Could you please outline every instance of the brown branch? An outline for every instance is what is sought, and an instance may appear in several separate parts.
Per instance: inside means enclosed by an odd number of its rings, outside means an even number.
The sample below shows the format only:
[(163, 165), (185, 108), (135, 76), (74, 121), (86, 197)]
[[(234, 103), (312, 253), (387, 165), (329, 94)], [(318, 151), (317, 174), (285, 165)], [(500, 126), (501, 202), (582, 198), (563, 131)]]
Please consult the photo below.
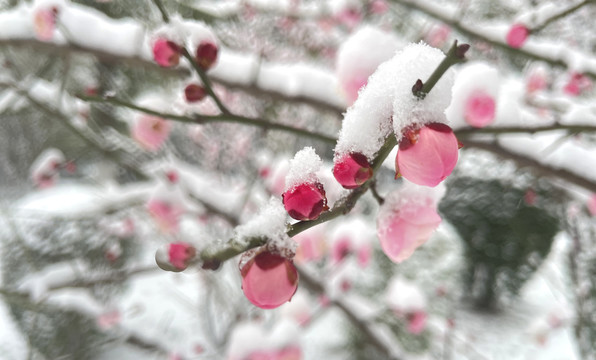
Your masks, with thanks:
[(564, 169), (556, 169), (541, 163), (539, 161), (511, 151), (504, 148), (494, 142), (489, 143), (480, 141), (468, 140), (464, 140), (464, 148), (475, 148), (488, 151), (500, 157), (512, 160), (520, 166), (523, 167), (531, 167), (537, 172), (546, 176), (556, 177), (582, 187), (596, 193), (596, 182)]

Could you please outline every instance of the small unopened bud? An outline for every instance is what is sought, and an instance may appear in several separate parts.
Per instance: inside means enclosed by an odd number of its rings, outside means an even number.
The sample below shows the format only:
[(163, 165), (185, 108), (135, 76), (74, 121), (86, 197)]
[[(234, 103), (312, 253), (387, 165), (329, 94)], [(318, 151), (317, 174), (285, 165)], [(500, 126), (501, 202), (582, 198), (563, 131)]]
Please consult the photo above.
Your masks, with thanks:
[(201, 86), (197, 84), (188, 84), (184, 90), (185, 94), (185, 98), (187, 102), (192, 103), (200, 101), (204, 99), (206, 95), (206, 90)]
[(285, 209), (292, 218), (299, 220), (313, 220), (319, 217), (322, 212), (328, 210), (326, 195), (322, 184), (318, 182), (313, 183), (303, 183), (293, 187), (282, 194), (282, 198)]
[(196, 51), (196, 60), (199, 66), (205, 71), (210, 69), (214, 65), (217, 60), (218, 52), (218, 47), (213, 43), (209, 41), (205, 41), (200, 43)]
[(193, 259), (194, 259), (197, 253), (195, 247), (185, 242), (170, 243), (165, 247), (160, 248), (156, 252), (155, 259), (158, 266), (162, 269), (168, 271), (179, 272), (185, 270)]

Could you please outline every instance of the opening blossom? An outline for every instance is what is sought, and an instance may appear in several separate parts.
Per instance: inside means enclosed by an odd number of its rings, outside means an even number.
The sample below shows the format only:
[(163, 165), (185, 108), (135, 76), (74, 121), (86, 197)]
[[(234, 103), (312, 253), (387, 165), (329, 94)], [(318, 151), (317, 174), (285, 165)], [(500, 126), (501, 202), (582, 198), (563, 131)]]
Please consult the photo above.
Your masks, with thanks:
[(464, 112), (464, 117), (467, 123), (474, 127), (479, 128), (485, 127), (493, 122), (495, 118), (495, 101), (493, 97), (483, 92), (478, 92), (470, 94), (472, 95), (466, 101)]
[(242, 283), (242, 290), (249, 301), (256, 306), (265, 309), (269, 309), (276, 308), (290, 300), (297, 290), (299, 276), (292, 260), (277, 254), (267, 251), (262, 251), (241, 267)]
[(131, 135), (141, 146), (150, 151), (155, 151), (159, 149), (168, 137), (171, 128), (171, 124), (163, 118), (157, 116), (142, 114), (136, 120), (131, 130)]
[(179, 64), (180, 52), (180, 47), (174, 42), (164, 38), (158, 38), (153, 45), (153, 57), (157, 64), (163, 67), (171, 67), (175, 66)]
[(529, 34), (529, 30), (525, 25), (521, 24), (513, 24), (509, 30), (506, 36), (506, 41), (509, 46), (516, 49), (521, 48), (525, 42)]
[(414, 128), (406, 129), (399, 145), (396, 160), (396, 177), (402, 176), (415, 184), (433, 187), (437, 185), (450, 175), (456, 164), (458, 159), (458, 154), (459, 144), (451, 128), (445, 124), (439, 123), (430, 123), (418, 129)]
[(360, 186), (370, 178), (373, 174), (373, 170), (367, 158), (360, 153), (349, 153), (340, 158), (334, 165), (333, 174), (337, 181), (346, 189), (354, 189)]

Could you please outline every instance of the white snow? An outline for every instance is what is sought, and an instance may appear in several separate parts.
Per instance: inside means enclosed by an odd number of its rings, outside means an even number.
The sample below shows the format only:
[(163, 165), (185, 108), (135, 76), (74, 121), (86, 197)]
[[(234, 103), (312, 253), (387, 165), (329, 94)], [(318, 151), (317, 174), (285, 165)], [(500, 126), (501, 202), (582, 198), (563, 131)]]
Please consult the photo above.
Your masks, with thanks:
[(268, 243), (280, 250), (287, 249), (294, 254), (297, 246), (296, 242), (287, 236), (286, 231), (287, 217), (287, 213), (280, 199), (272, 197), (266, 205), (262, 207), (256, 215), (247, 222), (239, 226), (235, 230), (235, 238), (241, 241), (251, 238), (262, 237), (268, 239)]
[(290, 162), (289, 170), (285, 180), (286, 186), (285, 185), (286, 190), (290, 190), (299, 185), (305, 183), (314, 183), (318, 181), (317, 173), (320, 169), (322, 165), (322, 161), (316, 153), (314, 148), (310, 147), (306, 147), (296, 153), (294, 157)]
[(420, 289), (412, 282), (407, 280), (399, 275), (395, 275), (389, 282), (385, 296), (385, 300), (389, 308), (396, 312), (407, 313), (426, 310), (426, 298)]

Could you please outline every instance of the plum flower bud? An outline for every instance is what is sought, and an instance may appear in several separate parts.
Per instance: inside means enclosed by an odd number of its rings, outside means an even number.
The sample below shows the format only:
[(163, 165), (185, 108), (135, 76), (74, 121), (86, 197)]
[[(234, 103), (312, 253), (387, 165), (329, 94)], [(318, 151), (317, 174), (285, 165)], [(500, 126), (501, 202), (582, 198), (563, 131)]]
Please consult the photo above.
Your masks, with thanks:
[(196, 52), (196, 59), (199, 66), (205, 71), (210, 69), (214, 65), (217, 60), (218, 54), (218, 48), (213, 42), (209, 41), (202, 41), (198, 46)]
[(529, 34), (528, 28), (524, 25), (519, 23), (511, 26), (506, 36), (506, 41), (509, 46), (516, 49), (521, 48), (525, 42)]
[(422, 311), (413, 311), (415, 312), (408, 313), (406, 317), (408, 325), (407, 330), (412, 334), (417, 335), (421, 333), (425, 329), (427, 316), (426, 312)]
[(278, 307), (292, 298), (297, 289), (299, 275), (291, 259), (282, 256), (265, 250), (259, 253), (245, 264), (241, 267), (242, 283), (242, 288), (245, 295), (250, 302), (256, 306), (265, 309), (270, 309)]
[(422, 127), (421, 129), (414, 129), (410, 128), (405, 130), (404, 135), (399, 145), (399, 149), (396, 159), (396, 177), (402, 176), (415, 184), (433, 187), (437, 185), (450, 175), (456, 164), (458, 159), (458, 152), (459, 144), (451, 128), (445, 124), (439, 123), (432, 123)]
[(158, 65), (165, 67), (172, 67), (178, 65), (180, 56), (180, 48), (175, 42), (168, 40), (164, 38), (158, 38), (153, 45), (153, 56)]
[(333, 174), (337, 181), (346, 189), (354, 189), (358, 187), (368, 180), (373, 174), (373, 170), (367, 158), (362, 153), (350, 153), (341, 157), (335, 164), (333, 170)]
[(150, 151), (155, 151), (159, 149), (168, 137), (171, 127), (170, 123), (162, 118), (156, 116), (143, 114), (138, 117), (135, 122), (131, 131), (132, 136), (141, 146)]
[(195, 247), (185, 242), (170, 243), (164, 248), (160, 248), (156, 253), (155, 257), (157, 265), (162, 269), (168, 271), (179, 272), (184, 270), (188, 267), (190, 263), (195, 257), (197, 253)]
[(32, 165), (30, 171), (32, 180), (35, 186), (41, 189), (49, 188), (57, 182), (60, 176), (59, 171), (65, 162), (65, 158), (63, 154), (60, 150), (53, 148), (49, 148), (42, 152), (36, 159)]
[(282, 195), (283, 203), (286, 210), (291, 217), (297, 220), (316, 220), (322, 212), (328, 210), (326, 195), (322, 184), (318, 182), (313, 183), (302, 183), (286, 191)]
[(34, 30), (37, 38), (42, 41), (49, 41), (52, 39), (56, 25), (56, 20), (58, 13), (58, 8), (54, 7), (49, 8), (45, 8), (37, 10), (34, 15)]
[(493, 97), (483, 92), (473, 93), (467, 100), (465, 105), (464, 116), (467, 123), (474, 127), (479, 128), (485, 127), (493, 122), (495, 118), (495, 101)]
[(583, 92), (591, 88), (592, 84), (589, 78), (582, 74), (578, 73), (572, 73), (567, 83), (563, 89), (564, 93), (571, 96), (578, 96)]
[(206, 90), (201, 86), (197, 84), (188, 84), (184, 90), (185, 94), (185, 98), (187, 102), (192, 103), (200, 101), (204, 99), (206, 95)]

